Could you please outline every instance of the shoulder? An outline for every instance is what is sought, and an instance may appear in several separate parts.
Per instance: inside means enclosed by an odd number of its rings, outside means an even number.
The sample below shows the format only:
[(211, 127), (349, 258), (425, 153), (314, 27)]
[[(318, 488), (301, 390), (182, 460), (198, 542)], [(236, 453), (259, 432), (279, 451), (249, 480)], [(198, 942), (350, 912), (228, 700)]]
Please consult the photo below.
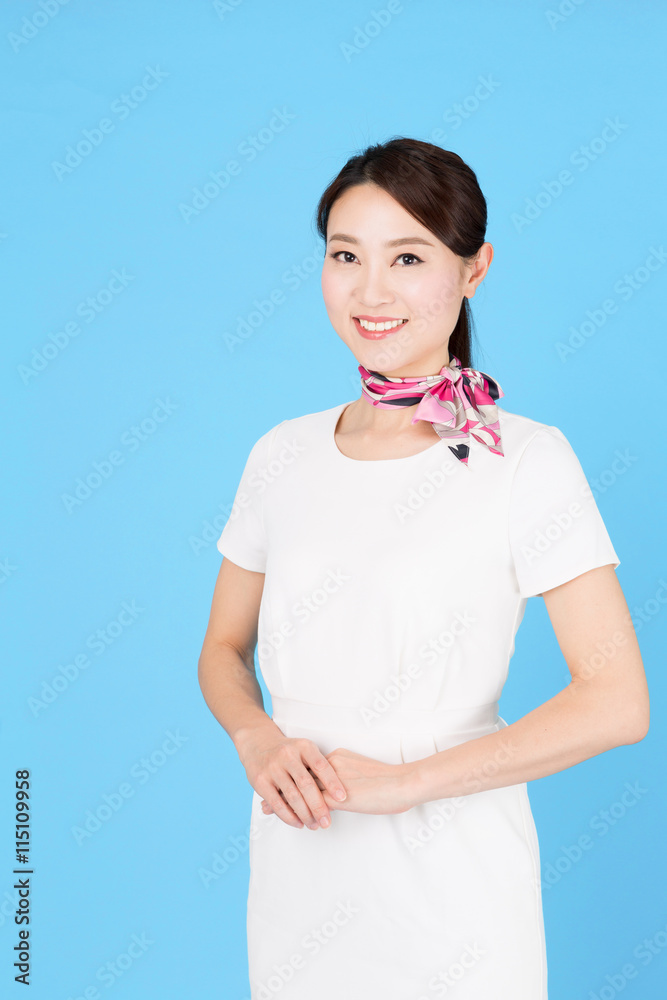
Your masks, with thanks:
[(584, 468), (573, 446), (560, 428), (525, 416), (500, 410), (501, 439), (509, 461), (513, 502), (552, 506), (554, 504), (565, 507), (573, 497), (579, 501), (588, 497), (591, 491)]
[(276, 439), (292, 435), (303, 437), (316, 435), (324, 433), (332, 424), (335, 411), (340, 411), (346, 403), (342, 403), (325, 409), (284, 419), (270, 428), (262, 437), (272, 445)]
[(579, 491), (587, 491), (585, 471), (576, 450), (561, 428), (526, 416), (507, 411), (499, 407), (499, 418), (502, 444), (507, 461), (507, 467), (514, 490), (526, 489), (544, 492), (575, 488)]
[(534, 435), (541, 431), (560, 433), (559, 428), (527, 416), (509, 411), (496, 404), (496, 408), (499, 414), (501, 430), (511, 443), (520, 446), (528, 443)]
[(272, 456), (276, 449), (288, 442), (297, 442), (304, 446), (316, 442), (329, 432), (333, 433), (333, 423), (335, 411), (340, 411), (348, 403), (343, 403), (321, 410), (286, 418), (273, 425), (258, 438), (253, 447), (253, 451), (266, 457)]
[(570, 448), (570, 444), (560, 428), (518, 413), (511, 412), (500, 406), (497, 406), (501, 437), (505, 454), (518, 462), (528, 447), (531, 453), (551, 448), (565, 445)]

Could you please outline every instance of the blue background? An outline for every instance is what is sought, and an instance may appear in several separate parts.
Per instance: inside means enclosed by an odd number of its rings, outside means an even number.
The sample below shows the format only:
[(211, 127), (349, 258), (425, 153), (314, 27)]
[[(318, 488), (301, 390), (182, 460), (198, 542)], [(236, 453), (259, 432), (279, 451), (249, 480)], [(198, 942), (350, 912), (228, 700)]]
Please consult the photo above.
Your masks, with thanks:
[[(505, 408), (560, 427), (579, 455), (622, 563), (617, 573), (635, 618), (652, 696), (652, 730), (640, 744), (619, 748), (529, 786), (541, 847), (551, 998), (663, 998), (667, 965), (664, 866), (664, 658), (665, 626), (664, 469), (665, 109), (664, 66), (667, 12), (658, 2), (548, 2), (404, 3), (210, 2), (5, 2), (1, 14), (3, 169), (0, 245), (5, 311), (1, 384), (4, 477), (0, 584), (4, 637), (0, 973), (8, 996), (24, 994), (14, 982), (13, 788), (15, 768), (32, 769), (32, 994), (35, 1000), (84, 997), (87, 986), (123, 998), (245, 998), (248, 994), (245, 946), (248, 823), (252, 792), (230, 740), (207, 709), (196, 671), (220, 557), (215, 545), (252, 443), (278, 421), (356, 398), (360, 389), (356, 361), (329, 325), (318, 282), (323, 251), (313, 223), (318, 197), (348, 157), (370, 143), (405, 134), (454, 149), (474, 168), (488, 201), (493, 266), (472, 303), (479, 345), (472, 362), (499, 380)], [(555, 694), (570, 678), (541, 600), (529, 600), (500, 711), (510, 723)], [(126, 951), (135, 934), (145, 948), (118, 977), (101, 983), (96, 971)], [(109, 817), (82, 841), (75, 833), (107, 795)], [(272, 294), (282, 300), (243, 337), (243, 324)], [(97, 464), (101, 481), (76, 503), (66, 501)], [(586, 832), (594, 845), (574, 862), (567, 851)], [(618, 806), (627, 782), (642, 789), (631, 808)], [(206, 885), (203, 875), (224, 853), (230, 863)], [(658, 942), (650, 962), (636, 957), (644, 938)], [(608, 119), (620, 123), (613, 141), (597, 143)], [(553, 182), (569, 168), (573, 181), (557, 194)], [(87, 129), (91, 146), (68, 162)], [(624, 964), (634, 964), (637, 978), (620, 982)], [(611, 469), (618, 452), (629, 457), (620, 472)], [(602, 810), (617, 816), (603, 835)], [(391, 14), (380, 30), (372, 12)]]

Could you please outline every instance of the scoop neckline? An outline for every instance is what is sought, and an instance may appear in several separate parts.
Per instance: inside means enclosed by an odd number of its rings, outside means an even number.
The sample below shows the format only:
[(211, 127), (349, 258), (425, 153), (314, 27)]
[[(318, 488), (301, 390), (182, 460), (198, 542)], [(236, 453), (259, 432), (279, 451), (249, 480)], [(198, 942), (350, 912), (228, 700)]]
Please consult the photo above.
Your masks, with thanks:
[(332, 409), (332, 420), (328, 429), (328, 439), (333, 450), (340, 460), (349, 464), (360, 465), (385, 465), (403, 462), (408, 462), (430, 453), (443, 444), (443, 439), (439, 438), (434, 444), (412, 455), (385, 459), (354, 459), (340, 451), (335, 439), (335, 432), (339, 417), (344, 409), (357, 400), (349, 400)]

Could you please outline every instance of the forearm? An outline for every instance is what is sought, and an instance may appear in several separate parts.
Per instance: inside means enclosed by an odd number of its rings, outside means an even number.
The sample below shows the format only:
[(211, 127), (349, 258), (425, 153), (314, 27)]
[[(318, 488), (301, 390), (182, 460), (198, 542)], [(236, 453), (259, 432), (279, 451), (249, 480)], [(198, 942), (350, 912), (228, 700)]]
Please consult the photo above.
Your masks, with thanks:
[(447, 797), (458, 797), (476, 792), (533, 780), (565, 769), (617, 746), (634, 742), (641, 738), (630, 714), (619, 706), (618, 699), (612, 692), (590, 683), (573, 681), (555, 696), (503, 729), (405, 765), (405, 777), (415, 804)]
[(205, 642), (198, 662), (198, 679), (205, 700), (212, 713), (231, 738), (240, 756), (247, 740), (261, 730), (268, 729), (281, 733), (264, 709), (261, 689), (256, 676), (252, 662), (247, 662), (237, 650), (230, 646), (212, 642)]

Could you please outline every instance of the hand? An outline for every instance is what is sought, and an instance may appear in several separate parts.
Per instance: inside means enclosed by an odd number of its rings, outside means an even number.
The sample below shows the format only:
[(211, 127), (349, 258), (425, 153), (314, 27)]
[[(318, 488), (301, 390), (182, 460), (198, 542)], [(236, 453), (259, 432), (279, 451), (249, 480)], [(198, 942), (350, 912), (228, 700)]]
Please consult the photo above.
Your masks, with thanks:
[[(410, 793), (412, 768), (407, 764), (387, 764), (344, 748), (339, 748), (326, 755), (326, 759), (333, 768), (347, 790), (347, 796), (344, 801), (335, 800), (325, 787), (321, 785), (323, 800), (329, 808), (371, 814), (392, 814), (404, 812), (416, 804)], [(270, 801), (262, 801), (262, 809), (267, 815), (274, 811)]]
[[(305, 824), (311, 829), (319, 829), (330, 825), (330, 802), (340, 803), (336, 793), (345, 798), (346, 790), (334, 768), (313, 741), (305, 738), (287, 738), (276, 726), (247, 740), (238, 752), (250, 783), (270, 806), (270, 810), (286, 823), (299, 829)], [(329, 802), (325, 802), (324, 795), (328, 796)]]

